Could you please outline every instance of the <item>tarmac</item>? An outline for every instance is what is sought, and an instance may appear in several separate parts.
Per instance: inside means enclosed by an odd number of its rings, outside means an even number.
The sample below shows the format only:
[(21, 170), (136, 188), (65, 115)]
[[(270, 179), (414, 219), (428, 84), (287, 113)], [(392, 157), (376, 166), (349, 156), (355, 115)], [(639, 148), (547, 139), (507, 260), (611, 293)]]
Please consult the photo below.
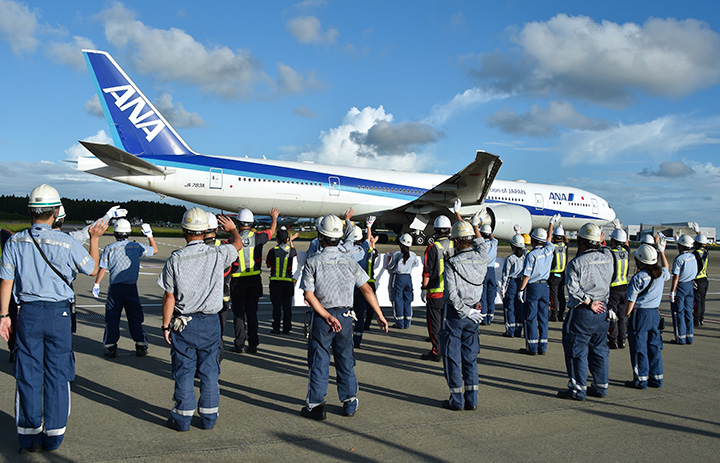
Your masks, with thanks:
[[(336, 393), (333, 367), (327, 398), (327, 421), (317, 422), (299, 416), (307, 388), (306, 342), (301, 330), (306, 307), (296, 307), (291, 335), (270, 335), (271, 309), (267, 293), (260, 302), (260, 347), (256, 355), (225, 352), (220, 379), (220, 418), (214, 430), (200, 430), (196, 421), (189, 432), (180, 433), (164, 427), (173, 403), (170, 352), (161, 334), (161, 289), (155, 282), (169, 253), (185, 244), (181, 239), (157, 238), (161, 253), (144, 261), (138, 285), (146, 316), (144, 325), (150, 341), (149, 355), (138, 359), (124, 319), (117, 359), (103, 357), (102, 339), (107, 278), (103, 281), (100, 300), (90, 296), (94, 278), (80, 276), (75, 283), (78, 298), (78, 329), (74, 337), (77, 376), (72, 384), (72, 408), (63, 445), (56, 452), (19, 454), (14, 419), (15, 383), (4, 343), (0, 352), (0, 461), (104, 462), (347, 461), (385, 462), (400, 461), (456, 462), (467, 461), (714, 461), (720, 451), (720, 365), (713, 353), (720, 337), (720, 254), (711, 252), (709, 272), (710, 281), (705, 326), (696, 329), (693, 346), (672, 345), (667, 283), (661, 310), (667, 321), (663, 354), (665, 382), (662, 389), (633, 390), (623, 387), (624, 381), (632, 378), (628, 349), (610, 351), (610, 389), (605, 399), (589, 398), (583, 402), (557, 399), (554, 394), (567, 386), (561, 342), (561, 323), (550, 322), (548, 354), (534, 357), (519, 354), (523, 338), (503, 338), (502, 307), (492, 325), (480, 327), (480, 402), (477, 411), (449, 411), (440, 406), (449, 394), (441, 364), (419, 359), (428, 348), (424, 309), (416, 309), (411, 329), (382, 333), (376, 326), (364, 336), (362, 348), (356, 351), (356, 372), (360, 383), (359, 410), (354, 417), (345, 417)], [(232, 346), (232, 321), (227, 322), (224, 343), (226, 350)], [(391, 309), (384, 307), (385, 316), (392, 323)], [(111, 243), (112, 236), (104, 236), (100, 245)], [(381, 246), (381, 251), (394, 250), (396, 246)]]

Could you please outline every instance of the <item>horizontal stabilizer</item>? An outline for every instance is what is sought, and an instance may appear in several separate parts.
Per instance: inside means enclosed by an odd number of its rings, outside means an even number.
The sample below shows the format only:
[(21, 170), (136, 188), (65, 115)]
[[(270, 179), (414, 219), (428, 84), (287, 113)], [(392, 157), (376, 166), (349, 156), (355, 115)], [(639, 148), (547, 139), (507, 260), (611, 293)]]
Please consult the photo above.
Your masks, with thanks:
[(166, 168), (161, 168), (151, 163), (119, 149), (109, 144), (100, 144), (84, 141), (80, 141), (81, 144), (100, 160), (109, 166), (126, 171), (128, 175), (139, 175), (162, 176), (172, 173), (173, 171)]

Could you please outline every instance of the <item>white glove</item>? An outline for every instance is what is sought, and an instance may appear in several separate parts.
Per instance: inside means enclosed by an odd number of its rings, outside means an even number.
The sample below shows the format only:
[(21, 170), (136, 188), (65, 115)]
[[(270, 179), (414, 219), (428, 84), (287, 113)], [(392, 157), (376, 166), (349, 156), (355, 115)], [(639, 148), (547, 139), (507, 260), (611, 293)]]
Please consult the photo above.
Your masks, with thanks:
[(620, 220), (617, 218), (616, 218), (610, 223), (612, 224), (614, 229), (620, 229), (622, 228)]
[(480, 226), (482, 223), (481, 211), (477, 211), (472, 217), (471, 220), (471, 224), (474, 226)]
[(553, 225), (553, 226), (557, 225), (561, 217), (561, 215), (560, 214), (556, 214), (552, 217), (551, 221)]
[(667, 245), (667, 241), (665, 237), (662, 233), (658, 233), (658, 238), (657, 247), (658, 251), (662, 253), (663, 252), (665, 251)]
[(519, 292), (518, 290), (517, 297), (518, 299), (521, 303), (525, 303), (525, 290), (520, 290)]
[(693, 222), (692, 224), (691, 222), (691, 228), (695, 233), (699, 233), (700, 229), (699, 225), (697, 222)]
[(426, 300), (426, 290), (422, 290), (421, 293), (421, 299), (424, 303), (428, 302)]
[(192, 320), (192, 316), (176, 316), (171, 320), (172, 330), (176, 332), (180, 332), (184, 330), (188, 323)]
[(126, 216), (128, 212), (126, 209), (121, 209), (119, 205), (116, 205), (108, 210), (105, 215), (108, 219), (117, 218), (121, 218)]
[(149, 224), (143, 223), (141, 227), (142, 231), (142, 232), (145, 236), (149, 238), (153, 237), (152, 229), (151, 228)]
[(505, 288), (501, 288), (500, 291), (501, 298), (504, 299), (506, 293), (506, 289)]
[(480, 323), (484, 317), (480, 310), (474, 309), (470, 309), (469, 313), (467, 317), (475, 323)]
[(519, 224), (515, 224), (513, 227), (514, 232), (517, 234), (521, 234), (521, 226)]
[(375, 222), (376, 221), (376, 217), (374, 216), (368, 216), (366, 220), (366, 226), (369, 228), (371, 228)]
[(676, 292), (674, 291), (673, 290), (670, 294), (670, 301), (671, 303), (675, 303), (676, 296)]
[(100, 289), (100, 285), (97, 283), (95, 283), (92, 290), (92, 294), (94, 298), (98, 298), (99, 297)]
[(610, 322), (618, 321), (619, 319), (618, 317), (613, 310), (608, 310), (607, 313), (606, 320)]
[(459, 212), (462, 205), (462, 203), (460, 199), (459, 198), (455, 200), (453, 208), (453, 212), (457, 213)]

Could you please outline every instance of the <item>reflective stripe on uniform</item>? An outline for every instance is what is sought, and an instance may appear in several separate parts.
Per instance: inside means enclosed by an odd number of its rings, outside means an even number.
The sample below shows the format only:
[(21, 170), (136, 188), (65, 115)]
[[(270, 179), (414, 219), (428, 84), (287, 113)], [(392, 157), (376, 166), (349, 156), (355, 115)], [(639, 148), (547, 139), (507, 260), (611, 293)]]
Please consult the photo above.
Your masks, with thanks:
[(181, 416), (193, 416), (195, 411), (194, 409), (192, 410), (179, 410), (173, 406), (172, 413), (174, 413)]
[(219, 410), (219, 407), (206, 408), (200, 407), (198, 409), (198, 413), (207, 415), (212, 414), (217, 414)]
[[(445, 260), (443, 249), (444, 251), (443, 245), (439, 241), (435, 241), (433, 246), (436, 246), (438, 250), (439, 276), (439, 286), (435, 288), (428, 288), (426, 293), (440, 293), (444, 292), (444, 258)], [(449, 241), (448, 250), (453, 248), (453, 242)]]
[(700, 248), (694, 251), (697, 260), (699, 260), (699, 264), (698, 266), (699, 270), (697, 275), (695, 279), (707, 278), (707, 269), (709, 258), (709, 254), (708, 249)]
[(374, 283), (375, 282), (374, 275), (374, 258), (373, 254), (374, 248), (368, 248), (367, 253), (368, 253), (367, 262), (367, 268), (366, 270), (370, 278), (369, 278), (368, 282)]
[(66, 430), (66, 426), (62, 428), (49, 430), (45, 430), (44, 432), (47, 436), (54, 437), (64, 435), (64, 434)]
[(629, 253), (623, 248), (613, 248), (611, 249), (615, 264), (615, 278), (613, 282), (611, 282), (610, 287), (622, 286), (628, 284), (628, 279)]
[[(252, 240), (249, 249), (249, 255), (248, 264), (246, 264), (244, 250), (245, 252), (245, 246), (238, 251), (238, 257), (240, 272), (232, 273), (231, 277), (243, 277), (257, 275), (261, 274), (261, 270), (255, 270), (255, 263), (254, 256), (255, 246), (254, 240)], [(250, 231), (246, 239), (250, 240), (254, 237), (254, 232)]]
[(554, 243), (555, 248), (554, 253), (554, 266), (551, 270), (551, 273), (560, 273), (564, 272), (566, 267), (567, 261), (567, 246), (563, 243)]
[[(289, 263), (290, 247), (289, 245), (281, 246), (277, 245), (274, 249), (275, 253), (275, 265), (273, 269), (272, 268), (272, 273), (269, 279), (272, 281), (293, 281), (293, 279), (286, 276)], [(284, 257), (279, 257), (279, 251), (283, 251)]]

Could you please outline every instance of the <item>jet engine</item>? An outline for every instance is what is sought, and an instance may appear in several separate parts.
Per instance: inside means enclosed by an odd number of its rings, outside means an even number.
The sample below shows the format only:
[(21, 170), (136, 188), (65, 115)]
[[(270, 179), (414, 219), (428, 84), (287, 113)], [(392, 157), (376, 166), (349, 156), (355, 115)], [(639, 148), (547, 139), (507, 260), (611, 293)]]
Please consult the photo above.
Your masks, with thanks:
[(526, 208), (517, 205), (501, 204), (496, 205), (488, 205), (483, 216), (483, 223), (487, 223), (488, 219), (493, 229), (493, 236), (499, 239), (508, 240), (515, 234), (514, 226), (519, 224), (522, 233), (530, 233), (532, 229), (532, 217), (530, 213)]

